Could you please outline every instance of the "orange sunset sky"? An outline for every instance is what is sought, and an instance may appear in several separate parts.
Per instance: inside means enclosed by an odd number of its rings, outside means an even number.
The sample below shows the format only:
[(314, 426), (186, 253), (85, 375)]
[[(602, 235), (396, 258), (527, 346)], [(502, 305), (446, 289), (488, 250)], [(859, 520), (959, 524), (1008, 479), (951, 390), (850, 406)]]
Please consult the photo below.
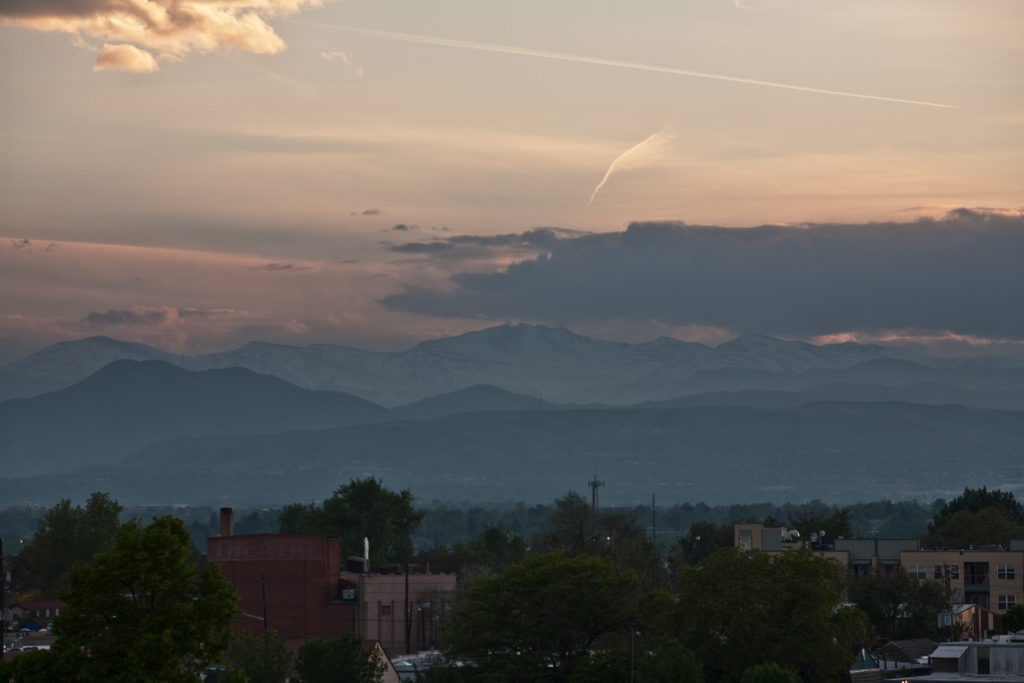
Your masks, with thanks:
[(8, 362), (55, 341), (101, 334), (191, 354), (226, 349), (253, 339), (295, 344), (340, 343), (374, 349), (399, 349), (420, 340), (515, 321), (559, 325), (600, 338), (635, 341), (666, 335), (714, 344), (746, 331), (810, 340), (915, 341), (957, 352), (1021, 352), (1024, 250), (1024, 4), (1016, 0), (955, 1), (695, 0), (516, 2), (373, 0), (0, 0), (0, 362)]

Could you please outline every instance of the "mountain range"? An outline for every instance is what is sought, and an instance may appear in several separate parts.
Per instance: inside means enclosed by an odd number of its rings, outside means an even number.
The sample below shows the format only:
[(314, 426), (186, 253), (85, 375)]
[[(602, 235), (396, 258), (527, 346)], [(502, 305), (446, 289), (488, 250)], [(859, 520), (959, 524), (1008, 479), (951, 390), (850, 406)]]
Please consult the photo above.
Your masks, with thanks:
[(57, 344), (0, 369), (0, 392), (27, 395), (0, 401), (0, 492), (6, 499), (45, 502), (102, 489), (129, 503), (226, 501), (275, 504), (320, 498), (351, 477), (376, 476), (392, 487), (410, 487), (416, 496), (452, 500), (516, 499), (542, 501), (581, 486), (594, 471), (615, 484), (614, 499), (634, 501), (657, 495), (709, 501), (935, 497), (970, 484), (1024, 488), (1020, 456), (1024, 443), (1024, 369), (1018, 360), (1000, 358), (950, 359), (876, 345), (840, 344), (818, 346), (749, 334), (714, 348), (665, 338), (641, 344), (596, 341), (562, 329), (517, 324), (421, 343), (404, 352), (380, 353), (329, 345), (298, 347), (253, 342), (234, 351), (190, 357), (101, 337)]
[(482, 384), (556, 403), (625, 405), (722, 390), (796, 390), (834, 382), (895, 386), (925, 383), (946, 384), (974, 391), (1014, 391), (1024, 389), (1024, 362), (1010, 358), (947, 359), (899, 348), (851, 343), (819, 345), (749, 334), (715, 347), (665, 338), (634, 344), (593, 340), (565, 329), (521, 324), (494, 327), (449, 338), (426, 341), (400, 352), (372, 352), (339, 345), (289, 346), (254, 341), (232, 351), (194, 356), (175, 355), (148, 346), (98, 337), (59, 343), (0, 368), (0, 399), (31, 396), (75, 384), (114, 360), (159, 360), (194, 371), (239, 367), (280, 378), (301, 388), (347, 393), (384, 406), (393, 407)]

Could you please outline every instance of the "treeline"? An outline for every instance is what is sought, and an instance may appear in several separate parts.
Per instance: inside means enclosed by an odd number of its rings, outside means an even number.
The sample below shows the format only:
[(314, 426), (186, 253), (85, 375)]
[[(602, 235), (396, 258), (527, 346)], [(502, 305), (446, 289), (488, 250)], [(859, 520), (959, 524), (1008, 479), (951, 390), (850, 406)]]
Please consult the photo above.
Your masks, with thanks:
[[(605, 506), (602, 511), (627, 516), (668, 545), (683, 537), (698, 523), (725, 525), (747, 521), (775, 521), (780, 524), (804, 526), (816, 519), (825, 519), (845, 509), (849, 523), (849, 537), (920, 538), (928, 532), (929, 521), (946, 501), (939, 499), (927, 504), (911, 501), (877, 501), (838, 506), (815, 500), (804, 503), (775, 504), (771, 503), (716, 505), (686, 503), (655, 506)], [(491, 504), (457, 504), (435, 501), (430, 504), (417, 506), (423, 517), (411, 538), (414, 549), (424, 551), (469, 542), (491, 526), (503, 528), (527, 540), (544, 531), (554, 510), (554, 504), (501, 503)], [(121, 512), (121, 522), (136, 518), (148, 519), (155, 516), (172, 515), (183, 520), (199, 553), (205, 552), (206, 538), (219, 534), (219, 509), (207, 506), (148, 506), (124, 508)], [(21, 545), (32, 537), (47, 507), (22, 505), (0, 510), (0, 528), (6, 554), (17, 554)], [(235, 512), (235, 534), (279, 532), (281, 508), (237, 508)]]
[[(937, 615), (947, 607), (942, 585), (900, 572), (858, 576), (806, 548), (776, 554), (740, 551), (732, 545), (731, 521), (698, 520), (675, 542), (653, 538), (653, 529), (637, 521), (643, 507), (595, 511), (587, 499), (572, 491), (547, 506), (508, 506), (525, 532), (543, 511), (548, 515), (529, 538), (498, 518), (480, 519), (480, 532), (468, 539), (416, 551), (411, 538), (425, 523), (430, 509), (415, 509), (410, 491), (392, 492), (373, 478), (352, 480), (321, 503), (295, 503), (277, 511), (252, 511), (240, 517), (236, 529), (273, 523), (284, 533), (339, 534), (343, 555), (362, 553), (364, 534), (372, 538), (371, 561), (377, 563), (431, 563), (459, 573), (456, 592), (436, 610), (442, 646), (448, 658), (466, 665), (432, 669), (428, 681), (617, 681), (798, 682), (843, 680), (855, 651), (897, 638), (957, 639), (962, 634), (938, 629)], [(242, 652), (233, 665), (226, 630), (234, 613), (231, 591), (217, 571), (201, 561), (182, 518), (168, 515), (121, 523), (122, 507), (104, 493), (94, 493), (83, 507), (64, 501), (44, 512), (37, 531), (13, 563), (11, 584), (21, 600), (57, 595), (70, 605), (54, 624), (60, 645), (50, 654), (21, 655), (9, 670), (15, 681), (62, 680), (56, 674), (92, 667), (96, 676), (78, 680), (192, 680), (192, 666), (221, 658), (240, 670), (253, 658)], [(935, 510), (925, 540), (938, 543), (987, 535), (998, 545), (1024, 536), (1024, 510), (1011, 493), (972, 488)], [(833, 537), (853, 534), (854, 510), (814, 502), (799, 507), (730, 506), (729, 514)], [(155, 601), (166, 603), (160, 612), (179, 629), (198, 628), (202, 633), (168, 656), (145, 639), (159, 636), (148, 613), (137, 607)], [(333, 658), (361, 651), (358, 641), (305, 646), (297, 662), (304, 680), (319, 680), (311, 671), (337, 669)], [(139, 586), (165, 586), (169, 581), (180, 588), (140, 600), (119, 600)], [(1024, 606), (1016, 606), (1003, 616), (1003, 629), (1024, 626)], [(378, 683), (380, 670), (365, 661), (364, 671), (345, 679)], [(261, 642), (235, 645), (279, 651), (270, 634)], [(133, 655), (120, 656), (126, 632), (144, 636), (132, 639)], [(213, 522), (209, 508), (191, 523), (201, 529)], [(211, 618), (196, 621), (195, 608)]]

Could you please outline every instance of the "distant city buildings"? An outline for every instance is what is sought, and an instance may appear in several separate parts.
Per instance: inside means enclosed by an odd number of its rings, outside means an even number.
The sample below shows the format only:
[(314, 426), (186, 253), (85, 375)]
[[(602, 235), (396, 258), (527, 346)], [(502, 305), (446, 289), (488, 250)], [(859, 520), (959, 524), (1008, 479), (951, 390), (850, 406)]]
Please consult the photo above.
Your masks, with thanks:
[[(766, 527), (760, 523), (734, 524), (734, 543), (738, 548), (771, 552), (781, 552), (789, 548), (808, 547), (859, 574), (877, 572), (883, 575), (890, 575), (901, 569), (915, 579), (942, 582), (952, 605), (975, 605), (996, 614), (1001, 614), (1014, 605), (1024, 603), (1024, 540), (1012, 540), (1009, 548), (994, 546), (960, 549), (922, 549), (917, 539), (824, 539), (802, 540), (798, 533), (783, 527)], [(995, 628), (994, 622), (981, 627), (983, 631)]]

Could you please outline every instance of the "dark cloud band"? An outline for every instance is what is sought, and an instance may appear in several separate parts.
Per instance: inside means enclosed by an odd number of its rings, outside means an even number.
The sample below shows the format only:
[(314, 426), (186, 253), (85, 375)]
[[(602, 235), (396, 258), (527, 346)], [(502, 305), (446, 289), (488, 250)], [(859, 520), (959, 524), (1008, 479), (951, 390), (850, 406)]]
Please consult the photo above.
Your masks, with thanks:
[[(381, 301), (388, 309), (447, 317), (509, 318), (567, 324), (614, 319), (658, 321), (674, 325), (705, 325), (733, 330), (806, 337), (845, 331), (926, 330), (1005, 338), (1024, 338), (1024, 216), (994, 214), (960, 209), (942, 220), (850, 225), (767, 226), (737, 229), (666, 222), (633, 223), (625, 232), (556, 238), (545, 244), (545, 253), (496, 273), (462, 273), (452, 277), (453, 289), (444, 292), (414, 286)], [(513, 236), (480, 239), (517, 243)], [(395, 250), (412, 250), (411, 244)]]

